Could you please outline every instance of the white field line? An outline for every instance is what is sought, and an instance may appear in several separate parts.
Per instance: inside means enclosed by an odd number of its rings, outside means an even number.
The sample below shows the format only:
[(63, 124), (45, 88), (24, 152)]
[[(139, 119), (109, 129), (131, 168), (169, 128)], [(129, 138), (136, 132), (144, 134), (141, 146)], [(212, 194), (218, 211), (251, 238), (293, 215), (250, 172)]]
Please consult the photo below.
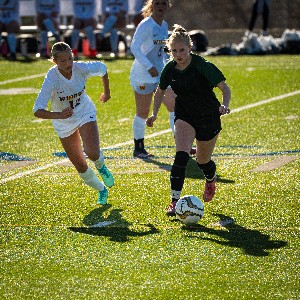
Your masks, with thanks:
[[(251, 104), (237, 108), (232, 110), (231, 113), (234, 113), (258, 106), (275, 101), (284, 99), (285, 98), (299, 94), (300, 94), (300, 90), (298, 90), (293, 92), (281, 95), (264, 100)], [(23, 172), (17, 174), (0, 180), (0, 184), (20, 178), (24, 176), (32, 174), (42, 170), (44, 170), (58, 164), (69, 161), (68, 159), (65, 159), (58, 162), (51, 163), (44, 166), (37, 167), (36, 169), (30, 170)], [(171, 129), (166, 129), (147, 136), (146, 135), (146, 139), (158, 136), (166, 133), (171, 132)], [(108, 149), (123, 146), (132, 144), (132, 140), (129, 140), (129, 141), (117, 144), (108, 147), (102, 148), (104, 149)], [(39, 76), (37, 75), (32, 75), (37, 77)]]
[(3, 81), (0, 82), (0, 85), (5, 85), (5, 84), (17, 82), (27, 80), (36, 78), (40, 77), (44, 77), (46, 73), (40, 73), (42, 74), (37, 74), (29, 76), (17, 78), (9, 80)]

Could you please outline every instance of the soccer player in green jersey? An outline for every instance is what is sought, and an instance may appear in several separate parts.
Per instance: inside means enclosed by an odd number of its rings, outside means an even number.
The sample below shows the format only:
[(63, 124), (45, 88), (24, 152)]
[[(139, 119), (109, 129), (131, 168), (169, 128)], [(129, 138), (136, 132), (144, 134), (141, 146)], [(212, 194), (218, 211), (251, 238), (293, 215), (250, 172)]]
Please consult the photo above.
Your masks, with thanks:
[[(221, 116), (230, 112), (229, 106), (231, 95), (230, 89), (225, 82), (225, 78), (221, 71), (213, 64), (207, 61), (202, 57), (191, 52), (192, 46), (192, 41), (189, 35), (185, 29), (179, 25), (175, 25), (172, 33), (167, 42), (172, 58), (165, 66), (162, 71), (159, 85), (155, 93), (154, 100), (153, 113), (147, 120), (147, 125), (151, 128), (156, 119), (167, 87), (170, 85), (177, 96), (175, 102), (175, 133), (176, 153), (172, 168), (170, 177), (171, 193), (171, 203), (167, 210), (167, 216), (175, 216), (175, 206), (180, 197), (185, 178), (185, 171), (189, 158), (189, 154), (195, 138), (196, 138), (197, 153), (196, 154), (198, 167), (202, 170), (206, 180), (203, 198), (205, 202), (211, 201), (215, 194), (216, 172), (216, 166), (214, 162), (211, 158), (217, 139), (218, 135), (221, 130)], [(218, 100), (212, 89), (216, 87), (222, 91), (222, 105)]]

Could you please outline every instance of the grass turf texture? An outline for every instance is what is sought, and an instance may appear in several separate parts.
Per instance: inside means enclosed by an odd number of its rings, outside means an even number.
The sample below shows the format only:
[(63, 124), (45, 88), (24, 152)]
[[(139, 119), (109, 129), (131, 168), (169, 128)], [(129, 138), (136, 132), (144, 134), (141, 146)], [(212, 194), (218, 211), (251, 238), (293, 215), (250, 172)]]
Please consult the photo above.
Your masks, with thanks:
[[(96, 206), (96, 192), (84, 185), (73, 168), (64, 158), (52, 155), (63, 150), (49, 120), (37, 123), (31, 112), (36, 94), (0, 95), (1, 120), (0, 151), (31, 158), (32, 164), (16, 168), (17, 162), (0, 160), (0, 181), (14, 175), (52, 164), (34, 173), (0, 184), (1, 213), (0, 218), (0, 299), (299, 299), (299, 293), (299, 153), (299, 94), (223, 117), (223, 126), (214, 155), (218, 168), (218, 189), (213, 201), (205, 205), (205, 215), (197, 225), (187, 226), (166, 217), (164, 209), (169, 204), (169, 171), (175, 151), (172, 134), (168, 133), (147, 139), (146, 144), (155, 155), (154, 160), (144, 161), (132, 159), (132, 145), (128, 144), (105, 150), (106, 162), (116, 176), (115, 186), (110, 189), (109, 204), (105, 206)], [(240, 57), (207, 57), (223, 71), (232, 90), (231, 110), (282, 94), (300, 90), (300, 56), (244, 56)], [(112, 98), (107, 104), (100, 104), (97, 100), (102, 89), (100, 78), (90, 78), (87, 84), (87, 91), (98, 107), (98, 120), (102, 147), (109, 147), (132, 140), (131, 124), (134, 113), (133, 94), (129, 85), (130, 60), (107, 61), (110, 77)], [(2, 60), (0, 64), (0, 82), (26, 76), (45, 73), (52, 64), (46, 61), (10, 62)], [(183, 194), (202, 195), (204, 180), (193, 159), (190, 159)], [(0, 85), (0, 89), (19, 88), (40, 88), (44, 77), (30, 79)], [(269, 171), (252, 172), (257, 167), (284, 156), (296, 156), (294, 161)], [(154, 128), (146, 130), (146, 135), (169, 128), (167, 110), (162, 108)], [(111, 225), (99, 229), (91, 226), (110, 220)], [(223, 221), (233, 219), (234, 223), (221, 226)]]

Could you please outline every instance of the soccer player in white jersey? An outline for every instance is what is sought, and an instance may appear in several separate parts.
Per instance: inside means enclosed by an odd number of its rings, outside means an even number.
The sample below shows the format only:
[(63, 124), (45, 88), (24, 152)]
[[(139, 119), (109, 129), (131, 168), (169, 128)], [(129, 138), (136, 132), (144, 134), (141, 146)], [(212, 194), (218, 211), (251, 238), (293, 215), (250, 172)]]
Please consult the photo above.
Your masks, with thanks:
[(96, 43), (96, 38), (94, 32), (96, 28), (97, 24), (96, 17), (96, 0), (72, 0), (74, 14), (73, 19), (73, 26), (74, 26), (71, 37), (72, 51), (76, 59), (78, 55), (78, 47), (80, 35), (80, 31), (83, 30), (85, 31), (85, 34), (89, 42), (90, 52), (89, 58), (94, 58), (97, 56)]
[[(131, 51), (135, 58), (130, 73), (130, 82), (134, 92), (136, 107), (136, 113), (133, 122), (133, 131), (135, 148), (132, 156), (144, 159), (153, 156), (145, 150), (144, 143), (144, 139), (146, 123), (149, 114), (152, 101), (153, 95), (158, 85), (161, 71), (164, 65), (164, 52), (165, 42), (168, 37), (168, 26), (164, 19), (165, 15), (171, 4), (169, 0), (148, 0), (142, 10), (144, 18), (139, 24), (135, 32), (131, 45)], [(174, 99), (165, 97), (164, 103), (169, 111), (173, 111), (174, 105)]]
[(51, 32), (54, 37), (56, 42), (60, 41), (59, 32), (58, 33), (59, 27), (59, 22), (60, 4), (59, 0), (36, 0), (35, 4), (36, 6), (36, 14), (37, 12), (36, 21), (37, 25), (40, 30), (41, 44), (40, 54), (42, 58), (49, 58), (49, 54), (47, 52), (48, 32)]
[(9, 50), (9, 54), (8, 58), (11, 60), (16, 60), (16, 54), (17, 42), (16, 35), (19, 31), (20, 29), (19, 14), (19, 0), (0, 0), (0, 27), (1, 41), (3, 38), (2, 33), (7, 31), (7, 41)]
[[(94, 104), (90, 97), (86, 94), (85, 88), (87, 79), (92, 76), (100, 76), (102, 81), (104, 91), (100, 96), (100, 102), (106, 103), (110, 98), (109, 80), (106, 65), (99, 61), (85, 62), (74, 62), (72, 52), (70, 46), (63, 42), (59, 42), (54, 44), (51, 50), (52, 58), (55, 65), (50, 69), (46, 75), (41, 89), (36, 99), (33, 109), (35, 117), (46, 119), (51, 119), (55, 130), (59, 137), (63, 147), (68, 157), (85, 183), (99, 192), (98, 204), (107, 204), (108, 192), (105, 186), (112, 187), (114, 183), (114, 178), (104, 163), (104, 157), (100, 148), (98, 128), (96, 118), (96, 109)], [(85, 154), (94, 163), (103, 180), (104, 184), (100, 181), (92, 169), (86, 162)], [(49, 100), (51, 104), (51, 110), (47, 109)], [(81, 143), (83, 144), (84, 152), (83, 152)]]
[(128, 0), (108, 0), (102, 2), (103, 6), (102, 10), (105, 12), (105, 19), (103, 28), (97, 36), (101, 42), (107, 33), (110, 33), (110, 44), (112, 53), (112, 57), (118, 55), (118, 45), (119, 41), (118, 32), (118, 28), (125, 27), (126, 25), (126, 18), (128, 11)]

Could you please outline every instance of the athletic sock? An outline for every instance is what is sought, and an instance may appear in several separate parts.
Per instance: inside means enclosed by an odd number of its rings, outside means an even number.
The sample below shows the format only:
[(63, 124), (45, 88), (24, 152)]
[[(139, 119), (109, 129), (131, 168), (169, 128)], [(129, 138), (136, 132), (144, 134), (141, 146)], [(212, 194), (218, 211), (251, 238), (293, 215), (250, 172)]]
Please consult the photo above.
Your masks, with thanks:
[(85, 183), (94, 189), (98, 191), (102, 191), (104, 189), (104, 185), (103, 184), (98, 178), (94, 172), (89, 166), (87, 170), (85, 173), (79, 173), (79, 176), (83, 179)]
[(201, 164), (197, 163), (198, 167), (203, 171), (204, 176), (208, 182), (212, 182), (215, 176), (216, 172), (216, 163), (215, 165), (214, 161), (210, 160), (209, 162), (205, 164)]
[(174, 112), (170, 112), (169, 115), (169, 121), (170, 127), (173, 133), (173, 136), (175, 136), (175, 127), (174, 122), (175, 114)]
[(135, 114), (132, 126), (133, 129), (134, 139), (138, 140), (139, 139), (143, 139), (145, 134), (146, 123), (146, 119), (144, 119), (136, 115)]
[(99, 159), (95, 161), (93, 161), (95, 165), (95, 166), (97, 169), (101, 169), (104, 164), (104, 158), (102, 150), (100, 150), (100, 152)]

